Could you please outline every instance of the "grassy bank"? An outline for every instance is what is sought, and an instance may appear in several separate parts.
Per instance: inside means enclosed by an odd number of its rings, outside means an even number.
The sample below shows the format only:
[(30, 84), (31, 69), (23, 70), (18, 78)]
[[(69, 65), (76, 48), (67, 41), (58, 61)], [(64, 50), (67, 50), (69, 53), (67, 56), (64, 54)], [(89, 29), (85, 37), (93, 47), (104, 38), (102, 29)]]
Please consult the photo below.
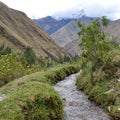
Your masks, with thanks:
[(53, 86), (52, 85), (60, 80), (61, 80), (70, 74), (74, 73), (80, 70), (77, 64), (67, 64), (65, 65), (60, 65), (49, 69), (43, 72), (37, 72), (30, 75), (27, 75), (16, 80), (12, 81), (4, 86), (0, 88), (0, 97), (1, 95), (5, 95), (4, 99), (0, 101), (0, 119), (3, 120), (48, 120), (61, 120), (62, 118), (62, 102), (58, 95), (53, 88)]
[(113, 50), (112, 55), (113, 55), (111, 59), (111, 60), (102, 66), (96, 66), (96, 69), (93, 74), (93, 78), (91, 82), (91, 75), (89, 69), (85, 68), (82, 71), (81, 75), (79, 76), (76, 84), (78, 89), (83, 90), (87, 95), (88, 93), (89, 99), (94, 101), (99, 105), (107, 110), (108, 114), (112, 116), (115, 120), (119, 120), (120, 118), (120, 50), (116, 49), (118, 50)]

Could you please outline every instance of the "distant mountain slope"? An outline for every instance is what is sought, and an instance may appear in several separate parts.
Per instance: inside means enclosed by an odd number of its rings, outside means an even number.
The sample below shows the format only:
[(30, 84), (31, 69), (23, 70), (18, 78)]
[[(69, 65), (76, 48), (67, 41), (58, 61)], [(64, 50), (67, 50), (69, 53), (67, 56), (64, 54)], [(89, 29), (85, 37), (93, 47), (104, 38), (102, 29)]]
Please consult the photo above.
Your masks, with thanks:
[(79, 38), (78, 40), (74, 40), (66, 45), (64, 46), (64, 50), (65, 48), (68, 52), (69, 53), (73, 56), (77, 56), (75, 55), (79, 56), (80, 54), (80, 49), (79, 42)]
[(79, 39), (79, 35), (78, 37), (77, 32), (81, 29), (79, 29), (77, 24), (79, 20), (80, 21), (86, 24), (88, 24), (92, 22), (94, 20), (92, 18), (88, 17), (82, 17), (82, 18), (74, 20), (69, 23), (63, 27), (61, 28), (51, 35), (51, 36), (55, 42), (59, 45), (63, 47), (68, 44), (74, 40), (75, 40)]
[(64, 57), (64, 56), (68, 54), (64, 50), (54, 43), (52, 39), (38, 26), (22, 12), (14, 10), (8, 7), (4, 4), (1, 1), (0, 4), (0, 44), (4, 44), (7, 45), (16, 51), (21, 51), (23, 52), (27, 46), (29, 46), (33, 48), (33, 50), (37, 56), (43, 56), (43, 57), (47, 56), (51, 58), (51, 59)]
[(63, 47), (69, 43), (73, 40), (79, 39), (78, 38), (77, 32), (79, 31), (78, 25), (77, 27), (77, 22), (78, 21), (74, 20), (73, 21), (69, 23), (65, 26), (61, 28), (57, 31), (51, 35), (51, 36), (55, 42), (56, 43), (62, 47)]
[(120, 19), (116, 20), (110, 23), (105, 29), (105, 31), (109, 33), (110, 35), (115, 37), (120, 38)]
[(71, 19), (63, 19), (57, 20), (51, 17), (52, 16), (48, 16), (40, 19), (34, 19), (33, 21), (37, 23), (41, 28), (49, 34), (51, 34), (58, 30), (60, 28), (65, 25), (71, 21), (73, 20)]
[[(120, 44), (120, 39), (119, 41), (120, 37), (120, 19), (118, 20), (116, 20), (109, 23), (107, 27), (103, 28), (105, 29), (105, 33), (106, 32), (112, 37), (118, 38), (117, 43)], [(80, 52), (80, 47), (78, 45), (79, 39), (75, 40), (73, 40), (73, 41), (69, 43), (65, 46), (64, 47), (68, 52), (72, 54), (72, 56), (79, 55), (80, 54), (79, 50)]]

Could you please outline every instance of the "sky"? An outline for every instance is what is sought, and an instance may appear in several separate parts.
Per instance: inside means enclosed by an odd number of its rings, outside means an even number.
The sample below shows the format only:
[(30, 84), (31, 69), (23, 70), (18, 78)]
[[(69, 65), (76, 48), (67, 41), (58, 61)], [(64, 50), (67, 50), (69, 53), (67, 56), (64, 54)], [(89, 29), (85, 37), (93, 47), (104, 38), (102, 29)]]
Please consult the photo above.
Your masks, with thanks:
[(28, 17), (33, 18), (41, 18), (47, 16), (53, 16), (57, 18), (60, 17), (72, 17), (76, 12), (78, 15), (79, 11), (84, 10), (84, 12), (86, 16), (95, 17), (107, 16), (110, 19), (117, 20), (115, 19), (120, 19), (120, 0), (0, 0), (0, 1), (4, 3), (8, 6), (15, 9), (22, 11), (26, 13)]

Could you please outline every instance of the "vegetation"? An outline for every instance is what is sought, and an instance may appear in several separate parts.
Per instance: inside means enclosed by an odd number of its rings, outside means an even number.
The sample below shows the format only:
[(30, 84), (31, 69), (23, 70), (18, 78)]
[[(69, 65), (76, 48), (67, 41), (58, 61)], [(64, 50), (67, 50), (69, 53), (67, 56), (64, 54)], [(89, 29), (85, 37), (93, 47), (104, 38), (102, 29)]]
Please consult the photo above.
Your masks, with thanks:
[(66, 56), (62, 59), (56, 60), (56, 63), (55, 62), (53, 63), (50, 61), (48, 57), (43, 57), (37, 58), (31, 47), (27, 47), (24, 53), (25, 54), (19, 53), (13, 53), (11, 49), (11, 48), (3, 46), (5, 45), (3, 44), (4, 45), (0, 46), (1, 53), (0, 58), (0, 86), (2, 86), (15, 79), (23, 76), (29, 74), (40, 71), (46, 70), (49, 67), (54, 65), (52, 64), (64, 63), (68, 62), (68, 61), (70, 62), (71, 61), (70, 57), (66, 57)]
[[(62, 102), (58, 95), (55, 91), (52, 86), (52, 84), (58, 82), (56, 81), (61, 80), (68, 75), (78, 71), (79, 67), (76, 65), (71, 65), (67, 64), (58, 66), (56, 62), (56, 67), (50, 63), (48, 56), (44, 58), (42, 57), (38, 59), (30, 47), (27, 47), (24, 53), (25, 54), (13, 53), (11, 49), (12, 48), (6, 47), (5, 48), (4, 43), (0, 48), (0, 87), (1, 85), (0, 92), (0, 96), (5, 95), (6, 97), (4, 100), (0, 101), (0, 119), (3, 120), (15, 120), (13, 119), (22, 120), (36, 120), (40, 119), (49, 120), (49, 119), (54, 120), (61, 120), (62, 118)], [(61, 62), (63, 63), (69, 59), (65, 57)], [(51, 64), (53, 68), (48, 68)], [(31, 74), (26, 76), (23, 76), (27, 74)]]
[(7, 83), (13, 79), (23, 76), (25, 72), (25, 69), (22, 65), (20, 59), (20, 57), (14, 54), (7, 54), (9, 55), (1, 56), (0, 59), (0, 86), (1, 86)]
[[(91, 74), (91, 78), (90, 78), (93, 85), (94, 85), (93, 79), (93, 75), (94, 71), (98, 68), (95, 66), (101, 66), (105, 64), (109, 59), (111, 54), (111, 49), (113, 48), (112, 45), (111, 41), (109, 39), (105, 39), (107, 38), (105, 32), (103, 32), (100, 28), (100, 22), (97, 20), (95, 21), (89, 25), (87, 27), (86, 25), (79, 22), (78, 25), (81, 29), (82, 30), (78, 33), (81, 37), (82, 36), (80, 43), (81, 47), (81, 58), (83, 62), (82, 64), (82, 68), (84, 67), (88, 67), (88, 69), (87, 69), (90, 73)], [(103, 21), (105, 21), (104, 19)]]
[(2, 86), (7, 83), (14, 79), (18, 78), (24, 75), (39, 71), (43, 70), (42, 69), (42, 66), (38, 64), (39, 65), (29, 65), (25, 57), (21, 54), (10, 53), (12, 54), (2, 55), (0, 57), (0, 86)]
[[(81, 29), (79, 33), (78, 33), (81, 37), (80, 45), (82, 49), (81, 50), (81, 57), (80, 55), (81, 60), (81, 64), (82, 72), (80, 76), (79, 76), (76, 84), (77, 84), (78, 89), (84, 90), (89, 96), (89, 99), (93, 100), (100, 105), (108, 110), (109, 114), (115, 118), (116, 120), (120, 119), (120, 80), (119, 82), (120, 76), (120, 47), (115, 44), (114, 41), (110, 40), (108, 36), (103, 30), (101, 24), (101, 22), (97, 20), (87, 26), (79, 22), (78, 25)], [(103, 25), (107, 26), (107, 20), (104, 16), (102, 19), (102, 21)]]
[(107, 26), (110, 22), (110, 20), (105, 17), (107, 16), (102, 16), (102, 22), (103, 26)]
[(0, 46), (0, 57), (2, 55), (6, 55), (12, 53), (12, 51), (10, 47), (8, 45), (6, 48), (4, 44)]
[(27, 62), (27, 65), (31, 65), (30, 66), (34, 64), (35, 64), (36, 60), (36, 56), (31, 47), (27, 47), (24, 53), (25, 58)]
[[(62, 112), (63, 110), (62, 105), (62, 101), (59, 96), (55, 91), (52, 86), (54, 84), (60, 80), (64, 79), (68, 75), (73, 73), (79, 71), (79, 67), (76, 61), (80, 58), (76, 55), (74, 59), (77, 64), (73, 64), (70, 58), (66, 56), (63, 58), (58, 59), (53, 56), (47, 51), (43, 50), (46, 55), (48, 54), (59, 63), (64, 63), (63, 65), (59, 65), (56, 63), (55, 65), (51, 64), (48, 57), (42, 58), (44, 57), (37, 58), (31, 47), (27, 47), (23, 54), (13, 53), (10, 47), (3, 44), (0, 47), (0, 120), (36, 120), (40, 119), (45, 120), (62, 120)], [(77, 84), (78, 89), (84, 90), (88, 95), (89, 99), (93, 100), (98, 104), (105, 108), (111, 116), (113, 116), (116, 120), (120, 119), (120, 47), (116, 45), (113, 41), (109, 39), (108, 35), (103, 31), (103, 27), (101, 23), (105, 26), (110, 22), (104, 15), (101, 22), (97, 20), (87, 26), (79, 22), (78, 25), (80, 28), (79, 36), (81, 36), (80, 46), (81, 46), (80, 60), (82, 71), (81, 75), (78, 77)], [(20, 42), (15, 42), (13, 37), (7, 35), (7, 37), (16, 44)], [(30, 38), (25, 36), (28, 34), (20, 34), (25, 37)], [(45, 43), (48, 50), (49, 44)], [(65, 63), (68, 61), (72, 63), (69, 64)], [(22, 39), (20, 43), (24, 42)], [(64, 55), (63, 53), (59, 56)], [(16, 31), (16, 27), (12, 26), (14, 27)], [(58, 48), (56, 50), (60, 51)], [(54, 47), (54, 45), (50, 44)], [(36, 47), (36, 43), (34, 47)], [(19, 28), (18, 31), (19, 34)]]
[(0, 116), (1, 120), (16, 120), (14, 119), (21, 120), (40, 120), (38, 119), (47, 120), (61, 120), (62, 118), (62, 113), (63, 109), (62, 106), (62, 102), (58, 95), (55, 91), (52, 86), (52, 84), (58, 82), (56, 81), (61, 80), (66, 76), (75, 72), (79, 71), (79, 66), (76, 64), (67, 64), (63, 65), (58, 65), (52, 68), (47, 69), (47, 71), (37, 72), (30, 75), (25, 76), (10, 82), (2, 87), (0, 89), (0, 95), (5, 95), (6, 97), (4, 100), (0, 101)]

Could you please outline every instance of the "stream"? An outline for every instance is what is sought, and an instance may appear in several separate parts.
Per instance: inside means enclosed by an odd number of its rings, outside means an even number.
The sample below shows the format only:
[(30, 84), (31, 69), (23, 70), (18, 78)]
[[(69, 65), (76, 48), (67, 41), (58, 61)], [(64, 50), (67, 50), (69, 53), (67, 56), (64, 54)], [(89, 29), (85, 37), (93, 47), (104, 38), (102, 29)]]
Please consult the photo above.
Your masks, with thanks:
[(86, 95), (82, 92), (77, 90), (75, 85), (76, 81), (76, 77), (81, 73), (79, 72), (80, 73), (73, 74), (67, 77), (62, 81), (58, 82), (54, 87), (54, 88), (59, 94), (61, 98), (62, 100), (63, 98), (64, 111), (63, 116), (63, 120), (112, 120), (105, 112), (102, 108), (99, 108), (96, 104), (89, 101)]

